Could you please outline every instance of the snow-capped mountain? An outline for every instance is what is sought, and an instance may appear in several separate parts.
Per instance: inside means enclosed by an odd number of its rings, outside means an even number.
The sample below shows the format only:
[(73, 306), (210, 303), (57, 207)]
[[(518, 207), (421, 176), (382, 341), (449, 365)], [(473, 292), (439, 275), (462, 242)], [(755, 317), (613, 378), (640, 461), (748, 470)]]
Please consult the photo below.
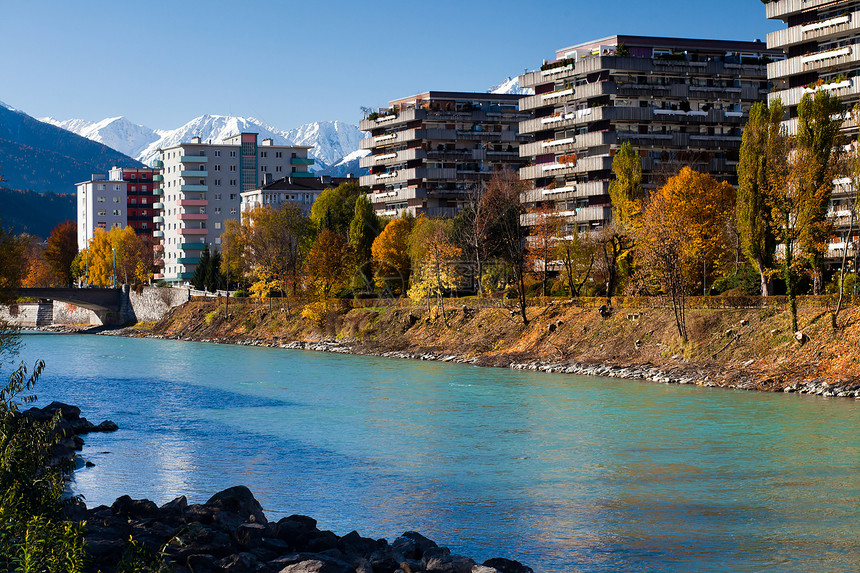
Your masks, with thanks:
[(325, 168), (320, 173), (324, 175), (329, 175), (335, 177), (344, 177), (350, 174), (357, 177), (368, 174), (368, 169), (360, 167), (359, 162), (361, 158), (369, 155), (372, 151), (365, 149), (357, 149), (357, 150), (343, 157), (336, 163)]
[(519, 87), (519, 79), (517, 75), (516, 77), (508, 77), (501, 83), (489, 89), (487, 93), (502, 94), (533, 95), (535, 91), (531, 88), (523, 88)]
[(313, 122), (288, 131), (281, 130), (252, 117), (248, 118), (207, 114), (196, 118), (178, 128), (170, 130), (154, 129), (132, 123), (124, 117), (106, 119), (99, 122), (90, 122), (83, 120), (70, 120), (62, 121), (51, 118), (40, 118), (45, 122), (102, 143), (148, 164), (158, 157), (158, 149), (190, 141), (192, 137), (199, 136), (204, 141), (214, 143), (241, 132), (259, 132), (259, 140), (271, 138), (276, 145), (300, 145), (313, 146), (309, 153), (317, 162), (311, 169), (317, 171), (336, 164), (344, 157), (357, 150), (361, 139), (365, 136), (355, 125), (337, 121)]
[(152, 129), (133, 123), (124, 117), (108, 118), (98, 122), (91, 122), (80, 119), (73, 119), (61, 121), (48, 117), (40, 120), (95, 141), (102, 143), (124, 154), (138, 159), (149, 145), (159, 140), (160, 136)]

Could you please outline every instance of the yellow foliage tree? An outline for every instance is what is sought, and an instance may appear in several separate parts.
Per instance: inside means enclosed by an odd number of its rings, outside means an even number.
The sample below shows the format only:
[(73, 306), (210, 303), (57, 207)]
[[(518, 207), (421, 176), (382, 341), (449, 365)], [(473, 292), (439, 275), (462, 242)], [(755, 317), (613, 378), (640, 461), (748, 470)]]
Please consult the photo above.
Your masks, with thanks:
[(404, 294), (409, 281), (411, 267), (408, 249), (408, 241), (412, 228), (412, 221), (400, 218), (390, 221), (372, 243), (371, 254), (374, 267), (377, 286), (385, 288), (393, 294)]
[(87, 248), (82, 253), (88, 262), (89, 272), (87, 279), (89, 283), (101, 286), (110, 286), (116, 283), (148, 282), (152, 277), (153, 258), (151, 248), (135, 233), (133, 228), (128, 226), (123, 229), (116, 226), (108, 231), (97, 229)]
[[(685, 301), (689, 285), (694, 283), (703, 267), (710, 261), (712, 268), (719, 268), (731, 252), (731, 223), (734, 213), (735, 191), (731, 185), (685, 167), (654, 194), (643, 212), (642, 223), (637, 232), (638, 250), (647, 269), (665, 293), (671, 296), (679, 335), (686, 340)], [(707, 281), (707, 275), (703, 272), (702, 279)]]
[(435, 297), (444, 321), (445, 318), (443, 298), (444, 292), (456, 289), (459, 278), (454, 262), (460, 257), (461, 251), (451, 240), (453, 221), (420, 217), (417, 221), (409, 239), (409, 252), (413, 265), (412, 284), (407, 295), (414, 300), (426, 299), (429, 311), (431, 297)]

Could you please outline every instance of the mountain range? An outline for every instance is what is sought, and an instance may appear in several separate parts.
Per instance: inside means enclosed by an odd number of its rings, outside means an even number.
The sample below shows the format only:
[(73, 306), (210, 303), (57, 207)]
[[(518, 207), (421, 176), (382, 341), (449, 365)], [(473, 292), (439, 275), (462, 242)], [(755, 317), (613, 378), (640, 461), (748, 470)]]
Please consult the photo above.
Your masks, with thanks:
[(58, 120), (48, 116), (39, 120), (112, 147), (147, 164), (158, 158), (158, 150), (189, 141), (193, 136), (199, 136), (205, 142), (219, 142), (225, 138), (240, 132), (254, 132), (259, 134), (259, 141), (269, 138), (277, 145), (304, 145), (313, 147), (308, 154), (317, 161), (312, 169), (316, 171), (324, 171), (358, 149), (359, 142), (364, 136), (357, 126), (339, 121), (313, 122), (288, 131), (281, 130), (253, 117), (241, 117), (206, 114), (195, 118), (178, 128), (168, 130), (151, 128), (133, 123), (124, 117), (108, 118), (94, 123), (80, 119)]

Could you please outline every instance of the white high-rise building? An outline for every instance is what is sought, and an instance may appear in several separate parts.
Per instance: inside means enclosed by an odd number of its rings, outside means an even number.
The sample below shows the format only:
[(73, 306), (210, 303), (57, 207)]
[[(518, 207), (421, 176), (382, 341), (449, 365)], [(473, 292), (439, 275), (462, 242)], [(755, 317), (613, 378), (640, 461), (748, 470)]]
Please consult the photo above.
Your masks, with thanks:
[(163, 271), (155, 276), (171, 283), (185, 283), (192, 277), (203, 249), (219, 250), (226, 220), (241, 218), (241, 193), (258, 187), (269, 175), (272, 179), (286, 177), (315, 177), (307, 168), (315, 162), (307, 157), (309, 146), (275, 146), (270, 139), (263, 140), (258, 146), (256, 133), (242, 133), (226, 139), (219, 144), (203, 143), (199, 137), (160, 151), (160, 158), (153, 165), (163, 169), (163, 200), (161, 204), (163, 216), (155, 235), (162, 238), (164, 246)]

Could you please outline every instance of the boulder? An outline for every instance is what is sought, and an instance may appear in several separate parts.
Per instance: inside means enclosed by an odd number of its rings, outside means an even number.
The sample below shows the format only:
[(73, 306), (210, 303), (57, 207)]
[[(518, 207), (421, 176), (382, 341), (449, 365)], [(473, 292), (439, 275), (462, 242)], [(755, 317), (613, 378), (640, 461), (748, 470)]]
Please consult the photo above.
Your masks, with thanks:
[(132, 520), (153, 518), (159, 516), (159, 508), (155, 503), (147, 499), (135, 500), (128, 495), (124, 495), (117, 499), (111, 507), (112, 512), (116, 515)]
[(482, 565), (496, 569), (500, 573), (534, 573), (532, 568), (528, 567), (517, 561), (503, 558), (494, 558), (486, 560)]
[(241, 523), (246, 521), (255, 523), (266, 524), (267, 520), (259, 503), (248, 488), (244, 486), (235, 486), (214, 494), (204, 505), (213, 511), (215, 519), (232, 528), (236, 527)]
[(241, 523), (236, 530), (236, 540), (241, 546), (247, 549), (252, 549), (262, 546), (262, 542), (267, 533), (267, 529), (265, 525), (257, 523)]
[(257, 558), (251, 553), (243, 552), (228, 556), (219, 560), (214, 564), (222, 571), (230, 573), (250, 573), (256, 570), (259, 564)]
[(277, 523), (276, 530), (276, 537), (284, 541), (296, 549), (300, 549), (304, 548), (311, 537), (318, 531), (316, 527), (316, 520), (307, 516), (299, 515), (294, 515), (282, 519)]

